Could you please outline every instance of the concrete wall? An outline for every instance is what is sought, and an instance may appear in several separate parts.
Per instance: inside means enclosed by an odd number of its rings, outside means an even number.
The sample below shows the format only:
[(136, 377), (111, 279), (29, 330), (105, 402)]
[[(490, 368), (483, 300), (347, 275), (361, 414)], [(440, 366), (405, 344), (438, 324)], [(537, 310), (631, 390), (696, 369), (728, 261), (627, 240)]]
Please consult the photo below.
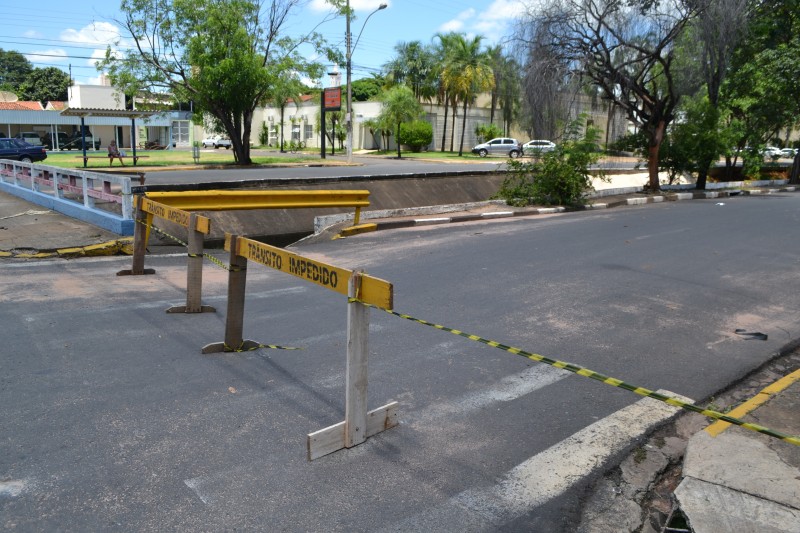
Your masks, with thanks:
[[(353, 177), (326, 179), (268, 180), (248, 182), (245, 187), (238, 188), (279, 190), (340, 189), (370, 190), (370, 206), (364, 210), (380, 210), (487, 201), (499, 188), (505, 176), (501, 173), (482, 173), (446, 173), (372, 177)], [(355, 209), (288, 209), (241, 211), (212, 211), (202, 213), (212, 220), (212, 231), (206, 242), (219, 243), (227, 232), (265, 240), (266, 242), (284, 244), (313, 232), (315, 216), (343, 213), (352, 213)], [(185, 239), (185, 229), (157, 218), (156, 225), (171, 234)], [(178, 188), (166, 186), (147, 186), (143, 188), (134, 188), (134, 191), (189, 190), (188, 186)], [(203, 189), (230, 188), (230, 183), (203, 184)], [(195, 184), (192, 189), (199, 188)]]

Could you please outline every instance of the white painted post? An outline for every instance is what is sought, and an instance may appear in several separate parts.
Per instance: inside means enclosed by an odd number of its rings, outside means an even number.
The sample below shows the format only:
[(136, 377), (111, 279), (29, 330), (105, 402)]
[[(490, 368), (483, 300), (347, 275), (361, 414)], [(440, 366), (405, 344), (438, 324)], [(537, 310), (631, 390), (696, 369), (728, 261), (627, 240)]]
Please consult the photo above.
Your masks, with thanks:
[[(348, 308), (347, 356), (346, 371), (345, 442), (345, 447), (349, 448), (360, 444), (367, 439), (367, 406), (369, 308), (357, 302), (349, 302)], [(358, 298), (360, 294), (362, 271), (355, 271), (349, 281), (348, 293), (350, 298)]]

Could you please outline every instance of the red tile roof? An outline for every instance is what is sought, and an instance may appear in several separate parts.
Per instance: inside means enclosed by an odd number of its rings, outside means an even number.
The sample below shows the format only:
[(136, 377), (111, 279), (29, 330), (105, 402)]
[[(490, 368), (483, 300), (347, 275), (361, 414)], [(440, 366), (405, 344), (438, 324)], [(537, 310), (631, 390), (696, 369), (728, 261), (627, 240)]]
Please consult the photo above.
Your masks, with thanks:
[(39, 111), (43, 110), (41, 103), (37, 101), (19, 101), (15, 102), (0, 102), (0, 110), (30, 110)]
[(59, 111), (65, 109), (67, 105), (67, 102), (63, 101), (48, 101), (46, 106), (45, 108), (49, 110), (55, 110)]

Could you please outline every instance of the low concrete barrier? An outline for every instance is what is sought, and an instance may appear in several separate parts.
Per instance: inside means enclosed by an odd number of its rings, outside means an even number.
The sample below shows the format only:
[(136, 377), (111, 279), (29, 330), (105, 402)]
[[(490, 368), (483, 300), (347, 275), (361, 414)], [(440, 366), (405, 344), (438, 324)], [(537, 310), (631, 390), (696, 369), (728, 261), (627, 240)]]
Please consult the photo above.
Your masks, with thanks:
[(39, 164), (7, 160), (0, 160), (0, 190), (19, 197), (30, 202), (95, 225), (123, 236), (132, 236), (134, 228), (131, 187), (131, 177), (73, 169), (68, 169)]

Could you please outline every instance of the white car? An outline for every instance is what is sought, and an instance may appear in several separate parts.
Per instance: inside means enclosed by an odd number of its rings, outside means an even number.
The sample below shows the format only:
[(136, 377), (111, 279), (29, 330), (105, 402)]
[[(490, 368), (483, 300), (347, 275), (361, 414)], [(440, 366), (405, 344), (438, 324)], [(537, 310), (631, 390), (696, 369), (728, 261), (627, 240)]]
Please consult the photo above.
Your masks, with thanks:
[(539, 153), (550, 152), (556, 149), (556, 144), (548, 140), (531, 140), (523, 145), (523, 154), (528, 155)]
[(202, 143), (203, 148), (211, 147), (215, 149), (220, 147), (224, 147), (227, 149), (231, 149), (231, 141), (218, 135), (219, 136), (215, 136), (209, 137), (203, 140)]
[(788, 158), (794, 158), (797, 153), (798, 150), (793, 148), (785, 148), (781, 150), (781, 157)]
[(774, 158), (778, 158), (782, 156), (782, 152), (779, 148), (772, 146), (766, 146), (762, 151), (762, 155), (765, 157)]

